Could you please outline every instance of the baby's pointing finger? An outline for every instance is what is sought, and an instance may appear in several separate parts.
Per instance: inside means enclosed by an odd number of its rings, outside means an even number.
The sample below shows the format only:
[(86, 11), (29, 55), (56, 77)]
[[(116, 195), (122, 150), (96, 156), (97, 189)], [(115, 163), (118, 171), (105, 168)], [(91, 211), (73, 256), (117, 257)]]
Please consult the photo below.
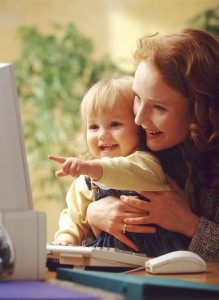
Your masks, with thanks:
[(64, 174), (62, 170), (57, 171), (55, 173), (56, 177), (62, 177), (67, 175), (65, 174)]
[(65, 162), (66, 162), (66, 158), (62, 157), (52, 156), (53, 155), (48, 155), (48, 159), (52, 160), (53, 161), (57, 162), (61, 164)]

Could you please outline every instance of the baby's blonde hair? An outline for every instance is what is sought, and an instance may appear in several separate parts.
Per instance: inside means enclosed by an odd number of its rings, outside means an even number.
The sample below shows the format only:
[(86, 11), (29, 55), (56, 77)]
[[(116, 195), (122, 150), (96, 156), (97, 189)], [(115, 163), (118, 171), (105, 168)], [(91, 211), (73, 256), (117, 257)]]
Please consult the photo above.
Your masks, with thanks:
[[(128, 108), (133, 115), (134, 119), (133, 107), (134, 99), (133, 90), (132, 92), (133, 76), (124, 76), (122, 77), (118, 77), (103, 79), (99, 81), (90, 87), (84, 96), (82, 100), (80, 108), (81, 116), (81, 133), (80, 137), (81, 143), (85, 144), (86, 140), (87, 132), (87, 117), (95, 116), (100, 113), (105, 114), (114, 113), (119, 110)], [(87, 145), (84, 145), (83, 153), (83, 157), (90, 158), (87, 152), (88, 152)]]

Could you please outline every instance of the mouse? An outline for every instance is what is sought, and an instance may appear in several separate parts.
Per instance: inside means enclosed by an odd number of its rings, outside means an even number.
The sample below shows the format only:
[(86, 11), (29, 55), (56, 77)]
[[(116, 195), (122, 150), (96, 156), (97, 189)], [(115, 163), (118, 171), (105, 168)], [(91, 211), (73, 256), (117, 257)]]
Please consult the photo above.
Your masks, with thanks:
[(182, 250), (177, 250), (179, 251), (175, 251), (153, 258), (150, 259), (145, 262), (145, 268), (149, 273), (156, 274), (162, 274), (193, 273), (200, 273), (205, 271), (206, 269), (206, 264), (204, 260), (197, 254), (194, 253), (190, 251)]

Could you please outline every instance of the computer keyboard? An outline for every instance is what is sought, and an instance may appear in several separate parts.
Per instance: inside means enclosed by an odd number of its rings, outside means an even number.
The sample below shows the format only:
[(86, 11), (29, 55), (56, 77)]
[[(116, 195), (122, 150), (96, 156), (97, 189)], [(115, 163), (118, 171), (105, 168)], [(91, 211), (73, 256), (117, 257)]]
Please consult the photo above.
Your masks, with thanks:
[(63, 265), (70, 265), (81, 268), (92, 266), (99, 267), (136, 267), (145, 265), (145, 261), (149, 259), (145, 254), (140, 253), (136, 253), (129, 251), (125, 251), (114, 248), (91, 247), (79, 246), (67, 246), (48, 244), (47, 247), (47, 262), (60, 264)]

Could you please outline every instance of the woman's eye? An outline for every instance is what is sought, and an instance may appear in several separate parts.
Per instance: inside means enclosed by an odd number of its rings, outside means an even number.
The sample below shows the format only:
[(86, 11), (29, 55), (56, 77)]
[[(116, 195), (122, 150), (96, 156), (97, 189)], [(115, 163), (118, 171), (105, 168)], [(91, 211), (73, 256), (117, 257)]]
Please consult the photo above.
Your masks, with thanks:
[(155, 106), (154, 104), (154, 109), (161, 111), (165, 110), (165, 108), (161, 106), (156, 104)]
[(134, 101), (141, 102), (141, 100), (139, 96), (137, 95), (133, 95), (135, 96)]

